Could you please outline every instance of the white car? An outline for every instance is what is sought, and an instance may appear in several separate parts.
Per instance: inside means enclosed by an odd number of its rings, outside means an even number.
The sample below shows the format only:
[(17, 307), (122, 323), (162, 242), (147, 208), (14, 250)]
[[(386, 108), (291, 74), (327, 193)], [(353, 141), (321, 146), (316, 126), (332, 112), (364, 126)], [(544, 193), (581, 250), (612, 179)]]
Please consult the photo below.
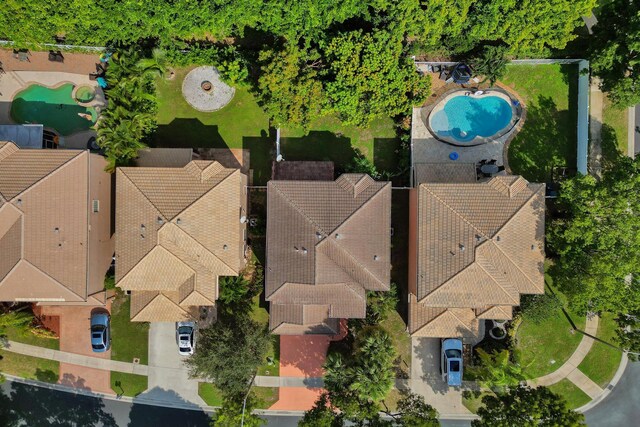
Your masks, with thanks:
[(179, 354), (185, 356), (191, 355), (194, 353), (196, 342), (196, 326), (195, 322), (176, 322), (176, 339), (178, 346)]

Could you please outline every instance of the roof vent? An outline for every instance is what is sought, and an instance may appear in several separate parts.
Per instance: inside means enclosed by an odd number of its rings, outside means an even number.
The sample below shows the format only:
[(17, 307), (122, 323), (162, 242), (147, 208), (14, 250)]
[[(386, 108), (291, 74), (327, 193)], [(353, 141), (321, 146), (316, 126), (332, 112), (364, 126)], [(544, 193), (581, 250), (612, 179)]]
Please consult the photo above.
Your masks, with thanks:
[(296, 246), (294, 246), (294, 249), (297, 253), (299, 250), (300, 249)]
[(535, 250), (535, 245), (531, 245), (531, 249), (532, 251)]
[(224, 251), (228, 250), (228, 245), (224, 244), (223, 246), (223, 250), (226, 250)]
[(459, 244), (459, 248), (461, 252), (464, 252), (465, 250), (465, 246), (463, 244)]
[(378, 261), (379, 259), (380, 258), (376, 255), (373, 256), (374, 261)]
[(338, 233), (336, 233), (335, 236), (336, 239), (340, 239), (341, 237), (342, 236)]
[(240, 223), (242, 224), (246, 223), (247, 220), (246, 215), (245, 217), (244, 215), (240, 217)]
[(140, 234), (140, 236), (143, 240), (145, 238), (144, 234)]
[(22, 204), (22, 199), (20, 198), (16, 200), (16, 205), (21, 206)]
[(475, 237), (477, 242), (480, 242), (482, 240), (482, 236), (478, 234), (476, 234)]
[(157, 218), (157, 223), (160, 225), (162, 225), (164, 222), (163, 218), (159, 216)]
[(307, 254), (308, 252), (306, 248), (302, 247), (302, 250), (303, 254)]
[(496, 241), (500, 241), (500, 239), (501, 241), (500, 236), (496, 236)]
[(142, 232), (144, 232), (146, 228), (144, 224), (143, 225), (142, 223), (140, 227)]
[(182, 222), (181, 218), (177, 218), (176, 223), (176, 224), (180, 225)]
[(59, 231), (59, 227), (55, 227), (54, 230), (55, 233), (58, 233)]
[(319, 232), (314, 233), (316, 234), (317, 239), (321, 239), (322, 238), (322, 234)]

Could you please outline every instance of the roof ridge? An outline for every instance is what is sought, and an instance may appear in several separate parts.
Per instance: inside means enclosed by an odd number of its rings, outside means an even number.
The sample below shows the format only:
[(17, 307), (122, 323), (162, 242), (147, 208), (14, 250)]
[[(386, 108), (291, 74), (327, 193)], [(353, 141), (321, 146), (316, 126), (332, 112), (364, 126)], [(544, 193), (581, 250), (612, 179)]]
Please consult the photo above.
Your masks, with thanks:
[[(447, 312), (452, 316), (463, 326), (468, 330), (471, 332), (473, 332), (471, 328), (468, 327), (466, 323), (459, 318), (450, 308), (448, 308), (444, 311)], [(466, 308), (462, 308), (460, 309), (464, 309)], [(474, 317), (475, 318), (476, 318), (475, 314)], [(468, 310), (473, 310), (471, 309), (470, 309)]]
[[(153, 202), (142, 190), (141, 188), (137, 186), (135, 182), (128, 176), (125, 169), (127, 169), (130, 167), (126, 167), (124, 168), (117, 168), (117, 172), (121, 172), (127, 179), (137, 190), (155, 209), (158, 213), (160, 215), (164, 217), (165, 216), (159, 208)], [(138, 169), (140, 168), (136, 168), (134, 169)], [(148, 254), (150, 251), (146, 253)]]
[[(326, 245), (332, 245), (336, 247), (344, 255), (365, 273), (369, 278), (373, 278), (374, 282), (376, 282), (385, 287), (385, 284), (381, 281), (365, 266), (354, 257), (337, 242), (330, 238), (331, 237), (326, 237), (316, 244), (316, 249), (321, 245), (326, 241), (327, 241)], [(366, 289), (365, 286), (357, 281), (353, 274), (350, 273), (327, 253), (328, 252), (323, 252), (337, 267), (341, 269), (350, 277), (357, 283), (362, 287)]]
[[(373, 194), (362, 204), (349, 215), (330, 232), (324, 234), (330, 235), (336, 231), (350, 219), (354, 216), (353, 215), (369, 203), (377, 196), (379, 196), (386, 187), (391, 185), (391, 181), (386, 181), (384, 185), (382, 186)], [(384, 181), (376, 181), (372, 179), (373, 183), (382, 182)], [(371, 187), (370, 184), (367, 188)], [(369, 175), (363, 174), (367, 176)]]
[[(27, 187), (10, 199), (4, 199), (8, 201), (24, 195), (25, 193), (29, 191), (43, 181), (54, 174), (70, 164), (73, 161), (79, 158), (84, 154), (89, 152), (86, 150), (79, 150), (79, 152), (73, 156), (68, 159), (57, 167), (44, 176), (32, 183)], [(88, 166), (87, 174), (89, 175), (89, 171), (90, 167)]]
[[(224, 182), (230, 177), (237, 173), (241, 173), (239, 169), (224, 168), (217, 174), (212, 176), (216, 176), (224, 171), (233, 170), (228, 175), (221, 179), (221, 180), (208, 190), (195, 199), (185, 207), (173, 217), (171, 219), (177, 217), (183, 213), (192, 206), (202, 199), (206, 195), (215, 189)], [(213, 178), (209, 177), (208, 179)]]
[(158, 291), (158, 294), (153, 298), (139, 310), (137, 314), (132, 318), (131, 317), (131, 321), (135, 321), (135, 318), (139, 317), (142, 313), (149, 309), (151, 304), (155, 301), (162, 297), (163, 299), (168, 301), (176, 307), (183, 312), (188, 314), (189, 313), (177, 304), (161, 291)]
[(330, 234), (332, 232), (327, 232), (318, 224), (309, 217), (291, 198), (287, 197), (286, 192), (282, 191), (275, 182), (277, 181), (271, 181), (272, 188), (275, 188), (278, 194), (287, 201), (290, 206), (294, 208), (302, 217), (306, 219), (308, 223), (320, 230), (326, 235)]
[(22, 262), (26, 263), (44, 275), (49, 278), (58, 285), (67, 290), (73, 294), (78, 296), (81, 300), (85, 301), (89, 297), (84, 297), (80, 295), (76, 292), (63, 284), (59, 281), (35, 265), (25, 258), (21, 257), (21, 258), (18, 262), (10, 272)]
[[(512, 298), (512, 295), (495, 279), (493, 275), (488, 272), (480, 263), (475, 260), (474, 261), (471, 265), (475, 264), (484, 271), (491, 280), (498, 285), (498, 286), (509, 298), (513, 300), (514, 304), (515, 305), (519, 305), (519, 302)], [(484, 244), (488, 242), (488, 241), (484, 242), (482, 243)], [(463, 271), (467, 269), (468, 267), (464, 269), (463, 270)], [(518, 294), (519, 296), (519, 291)]]
[(487, 238), (487, 235), (481, 230), (472, 223), (464, 216), (452, 207), (441, 198), (432, 191), (430, 189), (428, 184), (421, 184), (422, 188), (428, 191), (430, 195), (434, 197), (437, 201), (450, 210), (458, 217), (466, 223), (475, 230)]
[[(140, 264), (144, 260), (154, 251), (158, 249), (162, 249), (164, 251), (172, 257), (173, 257), (181, 263), (195, 275), (196, 274), (195, 270), (181, 260), (175, 255), (170, 251), (161, 245), (157, 244), (149, 251), (131, 268), (129, 270), (123, 277), (121, 277), (117, 284), (120, 288), (122, 282), (135, 270)], [(147, 290), (150, 291), (157, 291), (155, 290)]]

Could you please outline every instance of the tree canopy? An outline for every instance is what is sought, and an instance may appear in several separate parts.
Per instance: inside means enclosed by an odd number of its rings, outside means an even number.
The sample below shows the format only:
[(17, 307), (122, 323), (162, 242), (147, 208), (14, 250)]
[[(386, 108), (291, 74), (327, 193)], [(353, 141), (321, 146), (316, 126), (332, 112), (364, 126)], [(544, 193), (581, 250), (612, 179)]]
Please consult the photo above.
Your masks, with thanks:
[(616, 313), (628, 313), (640, 307), (640, 209), (640, 159), (634, 160), (621, 156), (604, 173), (600, 182), (591, 176), (578, 176), (562, 183), (559, 199), (560, 217), (552, 221), (547, 238), (551, 248), (557, 257), (551, 270), (554, 281), (569, 297), (573, 307), (596, 312), (605, 311)]
[(640, 5), (637, 1), (619, 0), (614, 0), (605, 3), (597, 17), (598, 23), (594, 26), (591, 41), (591, 66), (594, 74), (602, 78), (602, 89), (607, 92), (613, 101), (623, 106), (629, 106), (640, 103)]
[(574, 427), (585, 426), (583, 415), (567, 408), (566, 401), (561, 397), (553, 393), (546, 387), (531, 388), (527, 387), (511, 388), (508, 393), (496, 395), (485, 395), (482, 400), (483, 406), (478, 409), (479, 420), (472, 421), (472, 427), (508, 427), (517, 426), (521, 427), (560, 426)]

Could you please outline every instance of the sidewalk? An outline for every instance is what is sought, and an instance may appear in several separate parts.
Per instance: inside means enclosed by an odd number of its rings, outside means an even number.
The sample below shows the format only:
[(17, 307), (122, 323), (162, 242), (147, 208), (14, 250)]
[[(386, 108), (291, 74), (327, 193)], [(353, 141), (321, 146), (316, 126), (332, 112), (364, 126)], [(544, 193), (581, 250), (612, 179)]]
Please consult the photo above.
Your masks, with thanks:
[(566, 378), (574, 384), (593, 399), (599, 396), (604, 390), (578, 369), (578, 367), (590, 350), (595, 340), (589, 336), (596, 336), (598, 327), (599, 319), (597, 314), (587, 318), (584, 332), (589, 335), (584, 335), (580, 343), (577, 348), (567, 361), (557, 370), (545, 376), (534, 379), (528, 381), (529, 385), (536, 386), (548, 386), (556, 383)]

